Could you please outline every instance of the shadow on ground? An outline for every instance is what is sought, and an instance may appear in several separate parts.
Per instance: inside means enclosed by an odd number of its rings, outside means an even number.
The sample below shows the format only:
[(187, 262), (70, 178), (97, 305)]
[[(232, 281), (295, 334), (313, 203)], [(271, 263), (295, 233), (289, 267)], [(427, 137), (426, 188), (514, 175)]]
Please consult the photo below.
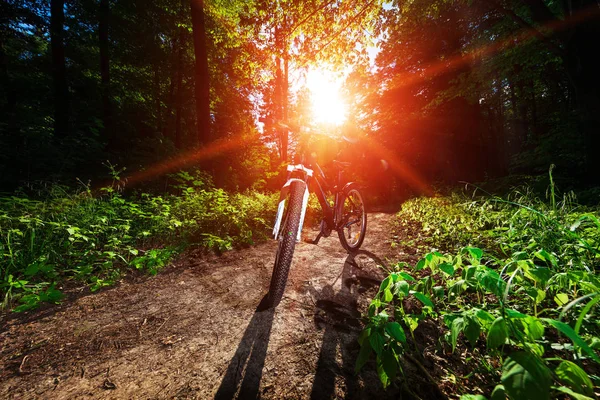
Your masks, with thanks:
[[(364, 250), (349, 255), (345, 260), (341, 275), (341, 290), (335, 293), (333, 286), (337, 281), (327, 285), (320, 291), (310, 287), (309, 292), (316, 301), (314, 320), (317, 329), (324, 330), (323, 340), (319, 356), (310, 398), (317, 399), (334, 397), (336, 378), (341, 377), (344, 381), (346, 397), (353, 398), (359, 393), (358, 378), (354, 373), (354, 363), (359, 350), (357, 338), (361, 328), (358, 300), (360, 294), (373, 287), (378, 287), (381, 280), (371, 273), (362, 269), (356, 261), (358, 257), (366, 256), (379, 265), (384, 265), (383, 261), (373, 253)], [(231, 360), (215, 397), (221, 400), (238, 398), (243, 399), (260, 397), (259, 389), (273, 323), (274, 309), (264, 310), (265, 296), (256, 310), (234, 355)], [(342, 364), (338, 365), (338, 347), (342, 352)]]
[[(311, 393), (311, 399), (336, 398), (336, 380), (342, 380), (345, 387), (345, 398), (364, 397), (364, 388), (360, 388), (360, 381), (354, 370), (355, 363), (359, 348), (357, 339), (362, 327), (360, 321), (361, 314), (358, 305), (359, 295), (374, 287), (378, 287), (381, 281), (371, 272), (362, 269), (356, 261), (361, 256), (366, 256), (379, 265), (384, 265), (383, 261), (373, 253), (362, 250), (355, 254), (351, 254), (346, 258), (341, 275), (341, 290), (335, 294), (332, 285), (325, 286), (320, 293), (313, 293), (318, 299), (316, 303), (316, 311), (314, 321), (317, 328), (324, 329), (324, 334)], [(337, 358), (341, 353), (341, 361)]]
[(265, 296), (259, 304), (229, 365), (219, 388), (214, 398), (222, 400), (235, 398), (246, 399), (258, 398), (260, 383), (272, 327), (274, 314), (274, 309), (265, 309), (265, 304), (268, 296)]

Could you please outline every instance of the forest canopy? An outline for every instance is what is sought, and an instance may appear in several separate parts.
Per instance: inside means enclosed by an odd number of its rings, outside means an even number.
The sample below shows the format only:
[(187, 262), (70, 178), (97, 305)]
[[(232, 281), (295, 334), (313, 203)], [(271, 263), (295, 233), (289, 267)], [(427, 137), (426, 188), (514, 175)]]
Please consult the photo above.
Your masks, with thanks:
[[(594, 0), (564, 1), (531, 0), (345, 1), (129, 0), (6, 0), (0, 6), (0, 186), (7, 191), (38, 180), (75, 184), (76, 180), (101, 180), (108, 175), (106, 164), (121, 166), (143, 181), (153, 181), (182, 168), (199, 167), (212, 174), (218, 186), (233, 190), (276, 188), (271, 181), (285, 161), (290, 160), (299, 133), (279, 128), (278, 121), (292, 122), (317, 132), (360, 135), (367, 144), (365, 179), (378, 175), (377, 160), (386, 159), (391, 169), (385, 174), (391, 191), (422, 193), (434, 182), (476, 181), (510, 173), (539, 173), (556, 163), (558, 173), (583, 179), (597, 179), (600, 120), (600, 65), (595, 55), (600, 37), (599, 6)], [(328, 124), (315, 117), (308, 77), (317, 73), (336, 83), (340, 96), (328, 98), (320, 104), (343, 102), (343, 120)]]

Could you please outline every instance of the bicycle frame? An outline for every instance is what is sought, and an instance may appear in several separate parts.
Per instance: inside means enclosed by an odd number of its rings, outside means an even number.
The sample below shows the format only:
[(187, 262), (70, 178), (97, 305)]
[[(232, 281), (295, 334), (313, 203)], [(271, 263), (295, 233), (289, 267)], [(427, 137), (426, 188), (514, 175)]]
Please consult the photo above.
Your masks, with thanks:
[[(327, 196), (320, 180), (327, 184), (327, 179), (319, 165), (315, 162), (315, 166), (320, 176), (314, 176), (314, 171), (306, 167), (302, 164), (288, 165), (287, 169), (288, 172), (286, 182), (282, 188), (280, 195), (277, 214), (273, 232), (274, 239), (278, 238), (285, 207), (285, 200), (289, 192), (292, 182), (297, 181), (303, 182), (306, 186), (303, 201), (298, 234), (296, 239), (299, 243), (301, 239), (301, 233), (308, 203), (309, 189), (312, 185), (312, 190), (315, 194), (321, 206), (324, 220), (330, 229), (338, 229), (337, 223), (341, 212), (340, 195), (355, 183), (347, 183), (342, 190), (339, 187), (342, 180), (342, 171), (339, 171), (338, 180), (338, 186), (334, 193), (334, 205), (332, 208), (327, 200)], [(297, 172), (304, 173), (304, 179), (295, 178), (291, 176)]]

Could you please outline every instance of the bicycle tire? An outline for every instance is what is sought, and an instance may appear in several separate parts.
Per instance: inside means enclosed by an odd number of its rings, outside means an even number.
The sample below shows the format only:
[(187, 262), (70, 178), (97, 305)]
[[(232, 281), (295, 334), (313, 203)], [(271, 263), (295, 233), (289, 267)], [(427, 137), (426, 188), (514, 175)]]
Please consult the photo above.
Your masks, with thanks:
[(303, 198), (306, 188), (306, 184), (301, 181), (293, 181), (290, 186), (289, 201), (283, 224), (278, 237), (279, 243), (274, 265), (269, 291), (267, 304), (269, 308), (277, 307), (281, 300), (284, 292), (295, 248), (298, 231), (300, 223), (300, 219), (302, 208)]
[[(341, 217), (342, 225), (338, 230), (338, 235), (343, 248), (350, 253), (355, 252), (360, 248), (365, 238), (367, 225), (367, 216), (362, 195), (357, 189), (351, 189), (343, 195), (341, 201), (342, 213)], [(346, 237), (345, 229), (350, 215), (355, 217), (357, 212), (361, 214), (358, 217), (360, 221), (359, 237), (350, 243)], [(349, 206), (350, 210), (346, 209), (346, 200), (353, 198), (361, 203), (355, 205), (353, 201)], [(351, 235), (351, 229), (347, 232)]]

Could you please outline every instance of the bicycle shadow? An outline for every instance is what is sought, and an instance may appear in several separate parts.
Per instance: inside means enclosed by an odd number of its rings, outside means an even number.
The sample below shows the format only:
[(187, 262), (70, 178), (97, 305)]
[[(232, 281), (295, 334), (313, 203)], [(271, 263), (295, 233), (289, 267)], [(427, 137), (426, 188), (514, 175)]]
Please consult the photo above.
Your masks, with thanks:
[(242, 399), (259, 397), (259, 389), (269, 341), (274, 317), (274, 309), (267, 309), (266, 304), (267, 296), (265, 295), (256, 310), (233, 357), (232, 358), (218, 390), (214, 398), (222, 400), (238, 398)]
[[(380, 286), (381, 279), (362, 269), (355, 260), (362, 255), (381, 265), (385, 264), (375, 254), (362, 250), (346, 258), (342, 272), (342, 288), (337, 294), (331, 285), (327, 285), (320, 291), (308, 289), (313, 297), (317, 298), (314, 321), (317, 326), (325, 330), (312, 389), (311, 399), (331, 398), (334, 394), (336, 377), (342, 376), (346, 386), (347, 397), (352, 399), (359, 390), (357, 377), (354, 373), (354, 364), (359, 350), (357, 338), (361, 329), (358, 302), (359, 295), (370, 288)], [(220, 400), (250, 398), (260, 398), (259, 390), (274, 318), (274, 309), (265, 309), (266, 295), (257, 307), (219, 386), (215, 398)], [(338, 347), (341, 348), (343, 362), (341, 367), (337, 364), (336, 357)]]
[[(361, 250), (354, 254), (349, 254), (345, 261), (341, 275), (341, 290), (335, 294), (332, 284), (325, 286), (320, 292), (316, 290), (310, 290), (312, 296), (317, 298), (314, 321), (318, 329), (324, 329), (323, 341), (318, 360), (311, 393), (311, 399), (335, 398), (336, 380), (343, 380), (346, 398), (381, 396), (389, 397), (391, 393), (365, 393), (365, 391), (378, 391), (379, 382), (369, 385), (361, 386), (354, 369), (359, 350), (357, 339), (362, 327), (360, 321), (361, 314), (358, 308), (359, 296), (371, 288), (378, 287), (382, 281), (378, 273), (370, 268), (366, 270), (362, 268), (356, 260), (361, 256), (365, 256), (376, 264), (385, 266), (384, 262), (374, 254), (365, 250)], [(358, 375), (365, 380), (376, 380), (376, 376), (365, 376), (370, 374), (362, 372)], [(341, 363), (337, 358), (341, 353)]]

